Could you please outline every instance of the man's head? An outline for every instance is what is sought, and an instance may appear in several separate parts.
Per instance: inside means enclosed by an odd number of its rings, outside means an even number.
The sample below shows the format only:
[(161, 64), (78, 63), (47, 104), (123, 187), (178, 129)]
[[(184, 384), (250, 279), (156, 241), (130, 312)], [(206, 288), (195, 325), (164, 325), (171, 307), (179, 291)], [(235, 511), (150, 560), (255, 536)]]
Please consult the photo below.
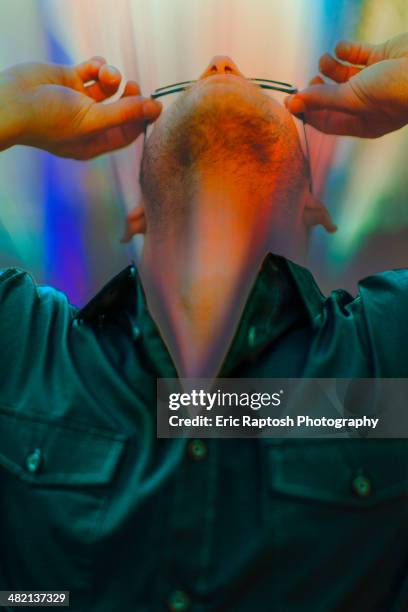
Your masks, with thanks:
[(211, 62), (199, 80), (179, 95), (175, 102), (161, 113), (144, 148), (140, 178), (148, 227), (156, 233), (185, 218), (203, 184), (216, 183), (222, 189), (237, 192), (252, 207), (257, 202), (267, 202), (267, 206), (274, 207), (274, 215), (294, 220), (299, 217), (298, 202), (306, 190), (309, 179), (308, 162), (303, 154), (294, 120), (285, 107), (263, 91), (259, 86), (246, 79), (228, 57), (216, 56)]

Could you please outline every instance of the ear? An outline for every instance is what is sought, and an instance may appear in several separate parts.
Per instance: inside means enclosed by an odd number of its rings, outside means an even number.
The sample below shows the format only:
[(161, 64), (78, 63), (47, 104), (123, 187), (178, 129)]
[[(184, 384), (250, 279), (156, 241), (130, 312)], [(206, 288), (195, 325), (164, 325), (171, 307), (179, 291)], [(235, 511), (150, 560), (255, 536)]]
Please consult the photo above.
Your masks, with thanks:
[(120, 242), (125, 243), (129, 242), (132, 237), (137, 234), (144, 234), (146, 231), (146, 220), (144, 210), (142, 206), (137, 206), (130, 212), (126, 219), (125, 230)]
[(323, 203), (321, 202), (310, 193), (309, 192), (306, 204), (303, 211), (303, 220), (307, 228), (310, 228), (317, 225), (322, 225), (328, 232), (332, 233), (337, 230), (337, 226), (333, 224), (333, 222), (327, 209)]

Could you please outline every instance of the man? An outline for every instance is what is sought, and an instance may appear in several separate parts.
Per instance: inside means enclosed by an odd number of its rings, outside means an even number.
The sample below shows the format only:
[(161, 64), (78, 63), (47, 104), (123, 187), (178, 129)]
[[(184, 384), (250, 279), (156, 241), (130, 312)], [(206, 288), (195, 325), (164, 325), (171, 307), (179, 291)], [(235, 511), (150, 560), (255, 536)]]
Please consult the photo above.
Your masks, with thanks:
[(335, 229), (326, 210), (312, 195), (307, 162), (300, 146), (298, 133), (290, 113), (256, 84), (248, 81), (230, 58), (214, 57), (205, 71), (159, 118), (145, 147), (141, 170), (141, 183), (147, 227), (141, 263), (139, 268), (150, 311), (158, 325), (180, 375), (208, 377), (217, 375), (224, 360), (257, 273), (268, 251), (287, 256), (296, 261), (304, 261), (309, 226), (322, 222), (329, 231)]
[[(198, 611), (229, 610), (404, 610), (408, 607), (406, 498), (408, 466), (405, 441), (353, 440), (157, 440), (155, 434), (156, 378), (183, 375), (242, 377), (404, 377), (408, 371), (407, 347), (408, 271), (393, 271), (363, 280), (356, 299), (341, 290), (324, 299), (308, 271), (282, 256), (291, 253), (301, 260), (309, 226), (320, 222), (333, 231), (329, 215), (308, 191), (307, 172), (290, 115), (247, 82), (229, 58), (215, 57), (197, 83), (167, 112), (162, 114), (145, 149), (141, 177), (146, 218), (146, 236), (140, 270), (130, 265), (79, 311), (57, 290), (37, 286), (26, 272), (8, 268), (0, 278), (0, 335), (4, 349), (0, 359), (0, 475), (2, 489), (0, 587), (5, 590), (71, 590), (71, 607), (76, 610)], [(407, 83), (408, 41), (406, 35), (382, 46), (340, 45), (337, 58), (323, 59), (322, 72), (340, 84), (317, 83), (286, 103), (293, 112), (302, 112), (311, 123), (334, 132), (372, 136), (401, 127), (407, 120)], [(106, 138), (104, 128), (89, 120), (102, 112), (97, 102), (85, 102), (88, 109), (76, 124), (78, 95), (88, 97), (87, 86), (106, 92), (98, 65), (91, 86), (83, 78), (71, 101), (69, 86), (44, 92), (50, 106), (62, 98), (68, 101), (57, 108), (71, 112), (61, 145), (53, 132), (25, 122), (24, 103), (4, 142), (33, 144), (61, 154), (78, 156), (78, 139), (87, 139), (87, 157), (129, 142), (143, 127), (138, 89), (117, 104), (132, 110), (127, 132), (117, 131), (125, 116), (110, 120), (116, 109), (106, 110), (106, 128), (117, 130)], [(24, 94), (14, 76), (8, 80), (9, 94), (21, 100)], [(378, 78), (394, 84), (398, 75), (398, 86), (375, 90)], [(329, 109), (329, 122), (323, 123), (322, 109)], [(43, 94), (43, 85), (37, 84), (37, 101)], [(140, 214), (131, 230), (141, 229)]]

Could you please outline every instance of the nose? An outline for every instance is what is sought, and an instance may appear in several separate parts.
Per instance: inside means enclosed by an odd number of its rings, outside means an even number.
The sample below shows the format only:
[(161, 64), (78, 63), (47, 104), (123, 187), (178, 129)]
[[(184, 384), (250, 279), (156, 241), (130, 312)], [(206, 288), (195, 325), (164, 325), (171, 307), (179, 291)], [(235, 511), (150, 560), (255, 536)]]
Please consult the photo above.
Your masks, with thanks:
[(201, 74), (200, 79), (206, 78), (206, 77), (218, 74), (233, 74), (239, 76), (244, 76), (240, 71), (237, 66), (229, 56), (217, 55), (212, 58), (210, 62), (205, 71)]

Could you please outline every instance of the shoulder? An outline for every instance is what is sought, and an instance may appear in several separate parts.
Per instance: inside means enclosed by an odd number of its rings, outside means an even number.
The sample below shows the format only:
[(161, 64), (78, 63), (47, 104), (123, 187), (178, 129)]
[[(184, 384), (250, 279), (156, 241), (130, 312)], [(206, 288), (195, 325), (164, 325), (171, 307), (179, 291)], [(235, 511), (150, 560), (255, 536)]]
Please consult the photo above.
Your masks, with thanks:
[(408, 303), (408, 268), (391, 270), (368, 276), (362, 279), (358, 282), (358, 291), (356, 295), (352, 296), (346, 291), (342, 289), (335, 290), (325, 299), (324, 306), (330, 309), (335, 305), (345, 316), (361, 311), (369, 317), (388, 315), (406, 316)]
[(396, 303), (395, 298), (408, 299), (408, 268), (401, 268), (399, 269), (394, 269), (374, 274), (359, 280), (357, 284), (358, 290), (357, 294), (353, 297), (346, 291), (342, 289), (335, 290), (328, 299), (333, 298), (342, 300), (345, 296), (349, 296), (351, 302), (354, 300), (362, 300), (367, 304), (377, 304), (386, 305), (390, 307), (398, 307), (398, 303)]
[[(332, 328), (335, 320), (340, 325), (342, 330), (349, 329), (352, 335), (359, 339), (359, 342), (369, 356), (376, 376), (389, 377), (408, 376), (408, 268), (401, 268), (387, 271), (365, 277), (359, 281), (357, 295), (351, 296), (348, 292), (341, 290), (334, 291), (326, 300), (324, 307), (326, 323)], [(345, 334), (351, 340), (350, 334)]]
[(0, 341), (10, 340), (13, 345), (13, 339), (18, 340), (24, 345), (24, 336), (33, 333), (45, 335), (52, 324), (54, 330), (61, 330), (69, 324), (78, 309), (70, 303), (66, 295), (61, 291), (49, 286), (37, 284), (31, 274), (19, 268), (11, 268), (0, 269)]
[(27, 393), (32, 394), (51, 374), (52, 368), (56, 367), (62, 357), (68, 340), (76, 307), (70, 304), (68, 298), (63, 292), (48, 286), (38, 285), (31, 274), (19, 268), (0, 269), (0, 343), (2, 347), (0, 354), (0, 372), (1, 386), (0, 403), (12, 405)]
[(18, 267), (0, 268), (0, 316), (7, 306), (19, 307), (24, 311), (31, 307), (36, 307), (47, 308), (58, 307), (65, 308), (73, 314), (78, 310), (77, 307), (70, 303), (65, 293), (57, 289), (50, 286), (38, 284), (30, 273)]
[(401, 313), (406, 314), (406, 308), (408, 304), (408, 268), (400, 268), (387, 271), (366, 277), (359, 282), (359, 295), (363, 302), (365, 307), (374, 311), (378, 308), (382, 310), (386, 308), (388, 312)]

